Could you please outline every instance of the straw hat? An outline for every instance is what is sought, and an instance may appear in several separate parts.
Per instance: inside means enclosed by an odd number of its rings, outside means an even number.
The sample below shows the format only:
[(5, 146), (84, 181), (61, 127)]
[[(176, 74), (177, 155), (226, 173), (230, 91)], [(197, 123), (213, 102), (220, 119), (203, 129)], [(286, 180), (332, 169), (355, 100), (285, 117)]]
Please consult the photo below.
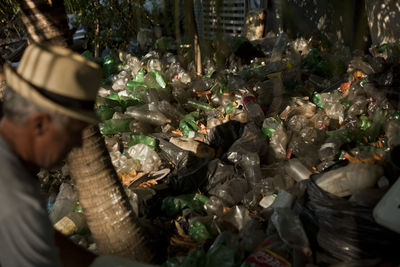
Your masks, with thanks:
[(102, 70), (97, 64), (70, 50), (62, 47), (51, 46), (47, 46), (36, 44), (32, 44), (27, 47), (16, 70), (7, 64), (3, 67), (7, 83), (17, 93), (38, 105), (71, 117), (77, 119), (91, 123), (98, 123), (99, 121), (94, 111), (94, 105), (102, 77)]

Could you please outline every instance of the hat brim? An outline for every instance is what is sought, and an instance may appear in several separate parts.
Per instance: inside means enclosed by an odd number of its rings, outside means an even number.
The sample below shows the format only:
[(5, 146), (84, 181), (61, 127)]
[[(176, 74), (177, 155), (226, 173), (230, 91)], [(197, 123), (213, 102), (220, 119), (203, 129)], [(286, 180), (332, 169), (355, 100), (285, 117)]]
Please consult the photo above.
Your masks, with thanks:
[(78, 109), (65, 107), (54, 102), (47, 98), (41, 94), (27, 82), (21, 78), (13, 67), (8, 64), (4, 64), (4, 72), (6, 80), (7, 85), (11, 87), (15, 92), (36, 104), (46, 109), (52, 110), (68, 116), (72, 118), (76, 119), (93, 124), (97, 124), (101, 122), (99, 118), (96, 114), (94, 110), (92, 111)]

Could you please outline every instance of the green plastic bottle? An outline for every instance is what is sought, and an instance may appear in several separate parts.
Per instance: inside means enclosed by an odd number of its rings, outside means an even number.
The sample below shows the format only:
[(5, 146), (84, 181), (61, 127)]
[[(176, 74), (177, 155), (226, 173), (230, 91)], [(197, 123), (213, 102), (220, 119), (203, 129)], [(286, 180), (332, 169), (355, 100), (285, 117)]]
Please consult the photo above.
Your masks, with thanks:
[(109, 107), (105, 105), (101, 105), (103, 106), (99, 106), (97, 110), (97, 113), (101, 120), (104, 121), (111, 119), (115, 111), (114, 109)]
[(130, 128), (129, 126), (132, 120), (133, 119), (110, 119), (110, 120), (103, 121), (105, 122), (99, 124), (100, 132), (104, 135), (116, 134), (118, 133), (131, 132)]
[(158, 146), (158, 142), (159, 143), (157, 139), (145, 135), (139, 134), (141, 135), (133, 135), (131, 136), (129, 141), (128, 142), (128, 146), (132, 146), (136, 144), (144, 144), (150, 147), (155, 150), (157, 150)]
[(187, 103), (187, 105), (193, 108), (199, 109), (205, 111), (205, 112), (209, 112), (213, 110), (213, 109), (209, 104), (198, 101), (192, 100), (188, 100)]

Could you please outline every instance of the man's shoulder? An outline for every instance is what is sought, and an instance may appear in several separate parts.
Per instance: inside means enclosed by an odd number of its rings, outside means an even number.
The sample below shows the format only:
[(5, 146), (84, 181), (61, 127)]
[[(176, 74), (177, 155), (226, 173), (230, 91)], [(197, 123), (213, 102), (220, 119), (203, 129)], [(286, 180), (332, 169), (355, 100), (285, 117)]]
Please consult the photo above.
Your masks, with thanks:
[(31, 174), (27, 172), (16, 156), (10, 151), (2, 145), (0, 140), (0, 219), (10, 212), (20, 209), (27, 208), (38, 210), (42, 209), (40, 195), (40, 190), (38, 182)]

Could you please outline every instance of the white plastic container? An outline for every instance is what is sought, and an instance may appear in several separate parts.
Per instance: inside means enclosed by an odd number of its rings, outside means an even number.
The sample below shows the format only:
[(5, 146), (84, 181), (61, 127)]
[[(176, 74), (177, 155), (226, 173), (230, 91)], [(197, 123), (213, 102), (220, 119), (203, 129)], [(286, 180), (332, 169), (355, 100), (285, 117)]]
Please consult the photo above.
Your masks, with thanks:
[(400, 177), (382, 198), (375, 207), (373, 211), (373, 216), (376, 222), (381, 225), (386, 227), (395, 232), (400, 233)]
[(317, 185), (324, 190), (339, 197), (344, 197), (349, 196), (356, 192), (364, 189), (373, 187), (376, 183), (379, 178), (383, 175), (383, 168), (378, 165), (373, 165), (362, 163), (351, 163), (346, 166), (333, 170), (323, 173), (316, 181)]

